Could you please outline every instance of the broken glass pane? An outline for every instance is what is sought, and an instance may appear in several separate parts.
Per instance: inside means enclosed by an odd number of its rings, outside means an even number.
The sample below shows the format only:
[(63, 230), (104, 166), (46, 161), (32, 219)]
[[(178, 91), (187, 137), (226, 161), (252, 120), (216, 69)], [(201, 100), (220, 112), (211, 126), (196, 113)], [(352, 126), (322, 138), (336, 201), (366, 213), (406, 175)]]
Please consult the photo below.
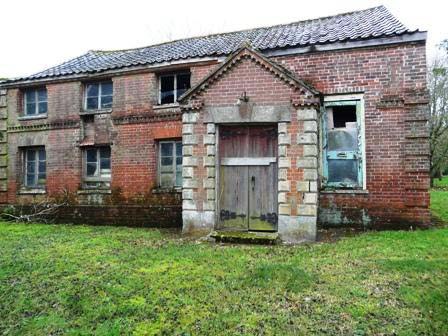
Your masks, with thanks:
[(356, 151), (358, 146), (358, 130), (356, 126), (355, 127), (338, 129), (328, 130), (328, 151)]
[(174, 84), (174, 75), (172, 76), (164, 76), (160, 78), (161, 83), (160, 84), (161, 90), (160, 95), (160, 100), (161, 104), (175, 103), (174, 102), (174, 89), (175, 91)]
[(346, 183), (350, 185), (357, 184), (358, 178), (358, 161), (355, 159), (328, 159), (328, 182), (333, 183)]

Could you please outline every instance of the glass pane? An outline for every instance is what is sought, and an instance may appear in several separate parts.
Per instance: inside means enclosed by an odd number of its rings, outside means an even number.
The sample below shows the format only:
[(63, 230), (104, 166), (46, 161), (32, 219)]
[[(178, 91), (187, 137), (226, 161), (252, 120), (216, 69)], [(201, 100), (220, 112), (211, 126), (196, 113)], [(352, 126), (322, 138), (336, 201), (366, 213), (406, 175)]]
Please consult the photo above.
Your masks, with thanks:
[(89, 149), (86, 151), (87, 157), (87, 162), (90, 162), (97, 163), (97, 152), (96, 148), (94, 149)]
[(161, 143), (161, 156), (173, 156), (173, 143)]
[(176, 172), (176, 181), (175, 185), (178, 186), (182, 186), (182, 171), (178, 172), (180, 171)]
[(174, 103), (174, 76), (164, 76), (160, 78), (161, 84), (161, 104)]
[(355, 127), (338, 129), (330, 130), (328, 132), (328, 151), (356, 151), (358, 148), (358, 130), (355, 124)]
[(89, 162), (86, 165), (86, 175), (89, 176), (96, 176), (97, 174), (97, 163), (93, 163)]
[(110, 160), (111, 155), (111, 151), (110, 147), (104, 147), (100, 148), (100, 157), (103, 158), (107, 159), (108, 157)]
[(33, 186), (34, 184), (34, 179), (35, 175), (33, 174), (27, 174), (26, 179), (26, 185), (29, 186)]
[(328, 182), (336, 182), (345, 183), (353, 185), (353, 184), (357, 184), (358, 180), (358, 161), (354, 159), (328, 159)]
[(87, 98), (86, 108), (89, 110), (94, 109), (98, 109), (98, 98), (96, 97), (92, 98)]
[(35, 102), (35, 96), (36, 98), (35, 90), (28, 90), (30, 91), (26, 91), (25, 96), (26, 94), (26, 102), (28, 103)]
[(190, 74), (179, 74), (181, 75), (177, 75), (177, 98), (178, 98), (190, 88)]
[(26, 152), (27, 158), (26, 156), (27, 161), (35, 161), (35, 158), (36, 154), (35, 150), (27, 150)]
[(100, 171), (100, 176), (104, 178), (110, 178), (111, 176), (111, 170), (109, 169), (105, 169), (101, 168)]
[(38, 101), (41, 102), (47, 102), (47, 90), (45, 89), (41, 89), (39, 90), (38, 91)]
[(173, 176), (172, 174), (168, 174), (164, 173), (166, 174), (161, 174), (161, 186), (164, 187), (169, 187), (173, 186)]
[(100, 161), (100, 168), (101, 170), (105, 169), (109, 169), (110, 171), (111, 166), (110, 162), (110, 158), (101, 158)]
[(182, 143), (180, 142), (176, 142), (176, 156), (180, 156), (181, 158), (182, 154)]
[(32, 115), (36, 114), (36, 104), (34, 103), (27, 103), (26, 105), (26, 109), (25, 114), (28, 115)]
[(104, 96), (112, 96), (113, 94), (113, 86), (112, 82), (107, 82), (109, 83), (102, 83), (102, 90), (101, 95)]
[(101, 101), (101, 108), (112, 108), (112, 100), (113, 102), (112, 96), (102, 96)]
[(46, 153), (44, 149), (40, 149), (38, 154), (39, 156), (39, 160), (44, 161), (46, 160)]
[(47, 113), (47, 102), (40, 102), (38, 105), (38, 112), (39, 114), (43, 114)]
[(27, 164), (27, 173), (35, 173), (35, 161), (28, 161)]
[(39, 172), (38, 170), (39, 174), (45, 174), (46, 170), (46, 165), (45, 161), (39, 161), (38, 166)]
[(98, 84), (88, 84), (86, 90), (86, 96), (89, 97), (98, 97), (99, 93), (99, 88)]
[(181, 168), (182, 166), (182, 157), (176, 157), (176, 166)]
[(161, 165), (163, 166), (167, 166), (171, 167), (173, 163), (173, 158), (171, 157), (162, 157), (161, 160)]
[(39, 174), (38, 176), (38, 180), (37, 184), (40, 185), (44, 185), (46, 182), (46, 175), (44, 174)]

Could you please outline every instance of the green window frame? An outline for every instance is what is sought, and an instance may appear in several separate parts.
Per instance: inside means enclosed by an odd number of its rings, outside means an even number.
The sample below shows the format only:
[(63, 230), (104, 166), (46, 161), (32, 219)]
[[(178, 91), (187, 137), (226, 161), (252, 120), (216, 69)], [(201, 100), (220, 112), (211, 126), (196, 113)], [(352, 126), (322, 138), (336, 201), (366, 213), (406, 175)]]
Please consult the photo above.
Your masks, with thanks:
[[(364, 128), (363, 101), (359, 99), (354, 100), (326, 101), (322, 112), (322, 145), (323, 187), (329, 189), (364, 189), (364, 163), (365, 159), (364, 140)], [(339, 107), (352, 107), (356, 114), (356, 121), (345, 122), (345, 127), (335, 127), (334, 113)]]

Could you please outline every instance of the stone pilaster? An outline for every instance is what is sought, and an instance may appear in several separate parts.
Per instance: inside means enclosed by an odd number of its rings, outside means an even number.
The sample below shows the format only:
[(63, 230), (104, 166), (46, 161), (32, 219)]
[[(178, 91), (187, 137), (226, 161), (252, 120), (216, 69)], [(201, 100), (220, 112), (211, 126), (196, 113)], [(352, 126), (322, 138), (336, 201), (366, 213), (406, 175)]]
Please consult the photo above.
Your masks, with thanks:
[[(214, 175), (215, 163), (215, 129), (214, 124), (208, 124), (204, 135), (197, 131), (203, 128), (201, 124), (199, 111), (183, 112), (183, 126), (182, 130), (183, 144), (183, 186), (182, 191), (183, 201), (182, 205), (183, 227), (183, 232), (188, 233), (195, 233), (202, 234), (210, 232), (214, 228), (215, 216), (215, 179)], [(202, 158), (196, 154), (201, 152), (205, 152)]]
[[(286, 242), (293, 243), (309, 240), (314, 241), (316, 236), (318, 194), (318, 115), (316, 109), (311, 108), (297, 110), (298, 125), (300, 125), (297, 129), (297, 141), (294, 145), (298, 146), (303, 154), (295, 159), (296, 164), (295, 167), (291, 167), (291, 158), (287, 152), (288, 148), (282, 139), (287, 138), (292, 138), (285, 133), (287, 128), (283, 125), (279, 123), (279, 225), (278, 229), (281, 239)], [(297, 181), (288, 181), (287, 173), (289, 168), (294, 169), (301, 170), (303, 178)], [(298, 196), (297, 204), (294, 204), (288, 200), (287, 191), (294, 190)], [(295, 207), (294, 212), (290, 207)], [(291, 187), (291, 183), (296, 184)], [(297, 215), (290, 215), (293, 213)]]
[(7, 143), (7, 119), (8, 115), (7, 110), (7, 90), (3, 89), (0, 89), (0, 192), (7, 192), (7, 171), (8, 159), (7, 152), (8, 154)]

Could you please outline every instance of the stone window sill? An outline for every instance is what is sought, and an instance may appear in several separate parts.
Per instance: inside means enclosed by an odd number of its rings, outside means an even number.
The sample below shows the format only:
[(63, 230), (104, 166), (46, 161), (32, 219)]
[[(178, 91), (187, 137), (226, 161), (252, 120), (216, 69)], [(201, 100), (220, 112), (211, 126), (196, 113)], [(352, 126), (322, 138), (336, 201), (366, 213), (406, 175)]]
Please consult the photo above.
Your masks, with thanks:
[(111, 109), (107, 109), (91, 110), (82, 110), (80, 113), (80, 115), (87, 115), (104, 114), (108, 114), (112, 113), (112, 109), (110, 108)]
[(77, 194), (111, 194), (111, 190), (109, 189), (81, 189), (77, 191)]
[(368, 190), (358, 189), (343, 189), (325, 190), (325, 189), (320, 191), (321, 194), (369, 194), (369, 192)]
[(20, 189), (18, 192), (18, 194), (29, 195), (35, 195), (42, 194), (46, 194), (46, 190), (44, 189), (39, 189), (35, 188), (37, 189)]
[(46, 119), (48, 117), (47, 114), (41, 114), (43, 115), (39, 115), (25, 116), (26, 115), (18, 117), (18, 120), (21, 121), (33, 120)]
[(153, 106), (153, 110), (159, 110), (170, 109), (179, 108), (179, 103), (171, 103), (173, 104), (156, 105)]
[(154, 194), (169, 193), (180, 193), (182, 192), (182, 188), (181, 187), (169, 188), (164, 188), (160, 187), (152, 190), (153, 195)]

